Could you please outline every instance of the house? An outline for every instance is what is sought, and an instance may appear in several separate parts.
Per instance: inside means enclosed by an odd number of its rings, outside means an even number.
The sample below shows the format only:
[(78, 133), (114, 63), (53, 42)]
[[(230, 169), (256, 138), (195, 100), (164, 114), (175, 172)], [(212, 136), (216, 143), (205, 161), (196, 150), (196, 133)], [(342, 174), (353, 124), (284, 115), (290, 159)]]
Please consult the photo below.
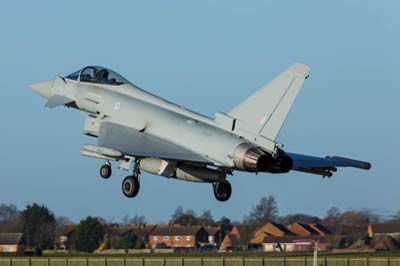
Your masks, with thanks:
[(220, 246), (220, 250), (239, 250), (244, 248), (248, 243), (250, 239), (247, 237), (253, 234), (252, 233), (254, 229), (254, 227), (250, 225), (238, 224), (240, 225), (234, 225), (229, 232), (225, 236), (222, 241)]
[(149, 242), (149, 237), (150, 233), (157, 227), (154, 225), (150, 225), (144, 224), (138, 225), (134, 224), (136, 225), (131, 225), (124, 228), (123, 227), (121, 231), (120, 229), (120, 237), (123, 237), (129, 233), (131, 233), (136, 241), (137, 238), (141, 238), (144, 242), (147, 245)]
[(156, 248), (159, 246), (163, 246), (171, 248), (183, 247), (186, 248), (194, 248), (199, 246), (202, 244), (208, 243), (208, 239), (209, 235), (207, 231), (201, 226), (192, 226), (170, 225), (166, 225), (164, 226), (157, 226), (149, 235), (149, 246), (152, 248)]
[(150, 233), (156, 228), (156, 225), (142, 224), (135, 224), (121, 225), (115, 224), (106, 228), (105, 237), (104, 237), (106, 244), (107, 248), (112, 249), (121, 249), (121, 241), (124, 237), (130, 233), (132, 236), (133, 243), (137, 243), (138, 238), (142, 239), (145, 247), (148, 246)]
[(211, 227), (207, 226), (209, 227), (204, 227), (204, 228), (207, 232), (209, 236), (208, 237), (208, 243), (214, 245), (219, 245), (220, 243), (220, 235), (222, 234), (222, 230), (221, 232), (220, 227)]
[(222, 241), (220, 246), (220, 250), (236, 250), (241, 249), (240, 235), (234, 234), (227, 234)]
[(266, 236), (262, 242), (262, 250), (266, 252), (304, 252), (313, 251), (315, 246), (315, 242), (318, 241), (318, 251), (324, 251), (328, 250), (328, 245), (325, 237), (314, 236), (314, 237), (290, 236)]
[(310, 236), (315, 236), (320, 235), (320, 232), (315, 230), (314, 228), (307, 224), (299, 223), (295, 223), (288, 226), (288, 228), (289, 230), (299, 236), (305, 237)]
[(318, 224), (310, 224), (296, 223), (292, 224), (287, 227), (281, 224), (270, 222), (263, 226), (255, 232), (253, 239), (251, 240), (251, 244), (261, 246), (261, 249), (266, 252), (272, 252), (276, 251), (285, 252), (300, 251), (298, 252), (311, 251), (314, 249), (315, 242), (318, 241), (319, 245), (318, 249), (322, 251), (327, 251), (330, 247), (325, 237), (328, 232), (326, 228)]
[(373, 237), (385, 235), (388, 236), (396, 237), (400, 236), (400, 222), (385, 222), (383, 223), (371, 223), (368, 227), (368, 233), (369, 237)]
[(74, 231), (78, 225), (76, 224), (68, 224), (63, 227), (58, 240), (58, 246), (61, 250), (65, 251), (65, 250), (69, 249), (70, 243), (71, 243), (72, 235)]
[(264, 242), (265, 237), (270, 236), (280, 237), (287, 236), (295, 236), (296, 234), (291, 231), (287, 228), (284, 225), (272, 222), (268, 223), (257, 230), (255, 231), (253, 239), (250, 242), (253, 244), (260, 244)]
[(18, 253), (19, 249), (20, 248), (23, 234), (21, 233), (0, 233), (0, 253)]
[(317, 232), (321, 236), (326, 236), (331, 234), (330, 230), (326, 227), (319, 223), (312, 223), (308, 225), (310, 227)]

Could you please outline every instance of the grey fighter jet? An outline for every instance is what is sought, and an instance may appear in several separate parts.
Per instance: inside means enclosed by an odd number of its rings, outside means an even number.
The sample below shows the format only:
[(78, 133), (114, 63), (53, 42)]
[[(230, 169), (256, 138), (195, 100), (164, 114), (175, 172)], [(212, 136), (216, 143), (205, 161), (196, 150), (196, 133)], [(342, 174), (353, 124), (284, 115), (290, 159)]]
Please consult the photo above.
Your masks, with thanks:
[(106, 68), (97, 66), (88, 66), (65, 77), (57, 76), (54, 80), (44, 81), (31, 85), (32, 89), (47, 99), (46, 107), (52, 108), (62, 106), (77, 109), (85, 113), (84, 134), (97, 138), (97, 144), (83, 144), (81, 154), (101, 159), (105, 161), (100, 170), (101, 177), (107, 180), (111, 175), (111, 161), (117, 161), (120, 169), (128, 171), (133, 163), (133, 174), (126, 177), (122, 183), (122, 190), (124, 195), (131, 198), (137, 195), (140, 187), (139, 176), (141, 171), (161, 176), (195, 182), (211, 183), (215, 197), (220, 201), (225, 201), (230, 198), (232, 190), (226, 175), (232, 175), (235, 170), (256, 173), (286, 173), (292, 170), (319, 175), (325, 177), (331, 177), (338, 167), (354, 167), (369, 170), (371, 163), (335, 156), (330, 156), (323, 158), (287, 152), (276, 140), (280, 130), (303, 83), (309, 76), (310, 68), (302, 63), (295, 63), (286, 70), (227, 113), (217, 112), (213, 118), (202, 115), (160, 98), (139, 88), (118, 74)]

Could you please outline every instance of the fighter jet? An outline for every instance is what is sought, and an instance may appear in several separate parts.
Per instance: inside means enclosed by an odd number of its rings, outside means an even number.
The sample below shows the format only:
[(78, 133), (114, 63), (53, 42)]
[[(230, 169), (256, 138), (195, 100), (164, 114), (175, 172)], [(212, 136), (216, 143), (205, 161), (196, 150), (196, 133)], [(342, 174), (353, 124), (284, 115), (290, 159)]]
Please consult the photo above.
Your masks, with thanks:
[(100, 167), (100, 176), (106, 180), (112, 173), (111, 162), (117, 162), (120, 169), (128, 171), (133, 166), (133, 173), (122, 180), (122, 191), (125, 196), (131, 198), (136, 197), (140, 189), (139, 176), (142, 170), (155, 175), (188, 181), (211, 183), (216, 200), (226, 201), (231, 197), (232, 189), (227, 177), (237, 171), (256, 173), (271, 173), (276, 174), (296, 171), (319, 175), (325, 177), (331, 177), (338, 167), (353, 167), (367, 170), (371, 168), (371, 163), (335, 156), (317, 157), (293, 153), (284, 150), (283, 145), (277, 142), (279, 132), (304, 82), (309, 76), (310, 68), (302, 63), (295, 63), (267, 84), (255, 92), (227, 113), (217, 112), (214, 118), (205, 116), (163, 99), (140, 88), (112, 70), (98, 66), (87, 66), (65, 77), (56, 76), (54, 80), (44, 81), (31, 85), (31, 88), (47, 100), (46, 107), (51, 108), (64, 106), (82, 111), (86, 117), (84, 128), (84, 134), (98, 139), (96, 144), (84, 144), (80, 154), (104, 160), (104, 164)]

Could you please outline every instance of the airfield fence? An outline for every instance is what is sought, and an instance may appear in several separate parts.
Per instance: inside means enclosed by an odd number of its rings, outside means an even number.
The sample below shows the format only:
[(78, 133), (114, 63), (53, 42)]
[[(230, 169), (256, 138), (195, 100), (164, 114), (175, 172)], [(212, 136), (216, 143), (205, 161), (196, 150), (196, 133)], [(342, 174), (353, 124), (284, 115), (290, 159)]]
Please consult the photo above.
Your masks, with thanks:
[[(30, 258), (0, 258), (0, 266), (313, 266), (313, 261), (312, 257), (294, 258), (252, 257), (201, 257), (162, 257), (158, 258), (154, 257), (100, 258), (84, 258), (80, 257), (60, 258)], [(327, 258), (321, 257), (318, 260), (318, 266), (400, 266), (400, 257), (366, 257), (362, 258), (348, 257)]]

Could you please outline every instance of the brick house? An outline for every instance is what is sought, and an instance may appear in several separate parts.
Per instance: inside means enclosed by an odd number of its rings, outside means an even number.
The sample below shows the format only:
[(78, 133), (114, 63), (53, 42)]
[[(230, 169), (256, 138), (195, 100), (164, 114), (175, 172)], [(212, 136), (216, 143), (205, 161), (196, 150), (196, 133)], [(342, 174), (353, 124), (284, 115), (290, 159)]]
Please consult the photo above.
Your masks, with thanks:
[(385, 222), (383, 223), (371, 223), (368, 227), (368, 233), (369, 237), (382, 236), (400, 237), (400, 222)]
[(149, 246), (152, 248), (157, 248), (157, 246), (165, 246), (171, 248), (182, 247), (189, 248), (193, 248), (197, 247), (201, 244), (209, 243), (208, 242), (209, 233), (201, 226), (191, 226), (169, 225), (165, 226), (157, 226), (149, 235)]
[(23, 234), (21, 233), (0, 233), (0, 253), (18, 253), (20, 248)]

